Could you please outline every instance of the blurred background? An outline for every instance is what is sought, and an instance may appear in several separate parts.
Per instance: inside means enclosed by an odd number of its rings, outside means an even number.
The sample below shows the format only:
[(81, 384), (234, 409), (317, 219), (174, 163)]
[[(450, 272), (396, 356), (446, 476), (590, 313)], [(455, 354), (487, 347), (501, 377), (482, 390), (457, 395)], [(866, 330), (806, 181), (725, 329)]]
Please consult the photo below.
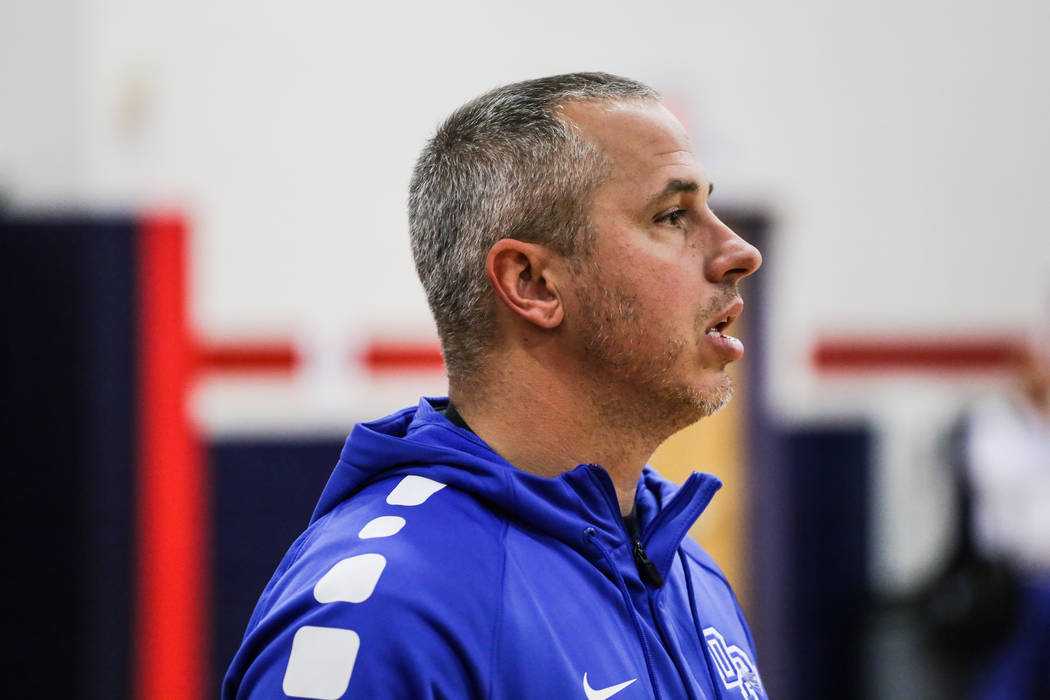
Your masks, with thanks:
[(405, 206), (411, 167), (424, 142), (451, 109), (490, 88), (517, 80), (582, 69), (620, 73), (654, 85), (687, 126), (715, 187), (712, 208), (764, 251), (766, 265), (745, 290), (747, 358), (736, 368), (741, 389), (731, 409), (668, 441), (652, 461), (674, 479), (696, 469), (718, 473), (727, 484), (694, 533), (716, 555), (737, 587), (756, 634), (764, 682), (775, 699), (963, 697), (1012, 632), (987, 631), (988, 643), (960, 651), (943, 640), (986, 635), (945, 621), (940, 599), (972, 507), (955, 448), (972, 407), (1014, 390), (1020, 350), (1050, 338), (1050, 4), (1041, 1), (971, 2), (581, 2), (304, 3), (96, 0), (0, 0), (0, 223), (3, 227), (5, 425), (15, 627), (23, 645), (10, 693), (26, 697), (201, 698), (215, 695), (254, 604), (281, 555), (305, 524), (351, 426), (446, 390), (434, 329), (410, 259)]

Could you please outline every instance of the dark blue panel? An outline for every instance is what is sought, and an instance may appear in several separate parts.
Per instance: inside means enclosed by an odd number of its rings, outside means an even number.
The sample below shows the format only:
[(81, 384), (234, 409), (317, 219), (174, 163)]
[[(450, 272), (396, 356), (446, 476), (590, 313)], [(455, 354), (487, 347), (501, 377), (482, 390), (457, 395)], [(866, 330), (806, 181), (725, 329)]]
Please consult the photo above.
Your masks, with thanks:
[(218, 689), (223, 675), (238, 647), (257, 599), (288, 547), (305, 528), (318, 498), (337, 461), (343, 442), (340, 438), (293, 441), (219, 441), (210, 446), (209, 457), (213, 486), (213, 548), (214, 641), (212, 667), (217, 676), (212, 687)]
[(130, 608), (132, 596), (132, 483), (134, 456), (135, 221), (131, 220), (44, 216), (0, 219), (2, 231), (4, 338), (3, 414), (8, 533), (17, 533), (8, 551), (9, 611), (5, 628), (19, 639), (20, 652), (12, 673), (4, 676), (6, 697), (128, 698), (129, 694)]
[(792, 622), (789, 643), (797, 673), (793, 674), (791, 698), (855, 698), (864, 696), (862, 651), (869, 598), (868, 580), (869, 528), (869, 480), (871, 453), (871, 431), (862, 427), (821, 427), (789, 432), (780, 441), (787, 479), (791, 549), (790, 578), (782, 585)]

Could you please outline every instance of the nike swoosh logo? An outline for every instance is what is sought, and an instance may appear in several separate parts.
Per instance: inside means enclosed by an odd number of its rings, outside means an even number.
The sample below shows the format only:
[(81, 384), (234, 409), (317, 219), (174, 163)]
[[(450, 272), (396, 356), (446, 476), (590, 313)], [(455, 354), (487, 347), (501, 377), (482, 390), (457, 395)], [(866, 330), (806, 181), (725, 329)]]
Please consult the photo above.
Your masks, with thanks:
[(601, 689), (594, 689), (590, 687), (588, 680), (587, 673), (585, 673), (583, 679), (583, 687), (588, 700), (604, 700), (618, 693), (636, 681), (638, 679), (635, 678), (619, 684)]

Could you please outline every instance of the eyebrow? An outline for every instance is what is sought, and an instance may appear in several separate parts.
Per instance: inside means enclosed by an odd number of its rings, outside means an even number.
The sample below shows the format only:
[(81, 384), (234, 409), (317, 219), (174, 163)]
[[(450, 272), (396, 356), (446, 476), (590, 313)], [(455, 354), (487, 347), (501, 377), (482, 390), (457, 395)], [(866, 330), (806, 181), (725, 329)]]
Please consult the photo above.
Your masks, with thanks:
[[(690, 180), (674, 178), (669, 180), (662, 190), (650, 199), (649, 206), (653, 206), (679, 193), (698, 193), (700, 190), (700, 184), (694, 180)], [(713, 184), (708, 183), (708, 197), (713, 191)]]

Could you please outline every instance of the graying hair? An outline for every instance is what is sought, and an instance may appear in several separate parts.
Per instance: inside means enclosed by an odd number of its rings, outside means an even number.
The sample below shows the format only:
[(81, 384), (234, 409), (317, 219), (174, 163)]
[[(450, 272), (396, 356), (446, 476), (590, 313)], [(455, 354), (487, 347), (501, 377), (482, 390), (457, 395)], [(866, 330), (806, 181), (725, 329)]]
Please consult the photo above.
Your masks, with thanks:
[(601, 150), (580, 136), (578, 129), (558, 116), (561, 106), (571, 102), (609, 102), (659, 100), (659, 94), (643, 83), (604, 73), (575, 73), (520, 82), (495, 89), (460, 107), (440, 126), (417, 160), (410, 188), (409, 207), (410, 234), (415, 264), (438, 329), (450, 381), (470, 377), (495, 342), (494, 295), (485, 275), (485, 259), (493, 244), (504, 237), (543, 244), (570, 260), (587, 256), (594, 240), (587, 214), (591, 197), (608, 169)]

